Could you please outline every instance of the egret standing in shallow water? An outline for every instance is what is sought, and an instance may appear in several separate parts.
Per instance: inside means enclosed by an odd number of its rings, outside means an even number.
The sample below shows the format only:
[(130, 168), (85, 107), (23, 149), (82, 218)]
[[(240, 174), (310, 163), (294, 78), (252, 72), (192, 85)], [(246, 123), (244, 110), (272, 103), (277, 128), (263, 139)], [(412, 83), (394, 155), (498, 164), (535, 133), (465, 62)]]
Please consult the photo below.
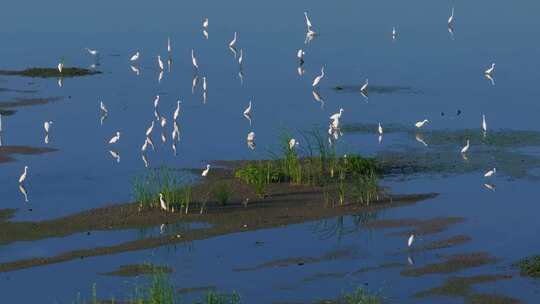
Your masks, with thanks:
[(208, 175), (210, 168), (210, 164), (207, 164), (206, 169), (202, 172), (201, 176), (204, 177), (206, 177)]
[(495, 63), (493, 63), (492, 62), (491, 67), (486, 70), (485, 70), (484, 74), (487, 75), (491, 76), (495, 69)]
[(28, 171), (28, 166), (26, 166), (24, 167), (24, 171), (21, 175), (19, 179), (19, 184), (23, 184), (25, 181), (27, 177)]
[(162, 193), (159, 193), (160, 205), (161, 209), (165, 211), (169, 210), (168, 209), (167, 204), (165, 201)]
[(114, 136), (109, 140), (109, 144), (115, 144), (119, 142), (120, 138), (120, 132), (117, 131), (115, 136)]
[(425, 124), (429, 122), (429, 120), (428, 119), (424, 119), (424, 120), (416, 122), (415, 125), (416, 128), (422, 128)]
[(249, 116), (251, 115), (252, 107), (252, 102), (250, 99), (248, 107), (244, 110), (243, 115), (245, 116)]
[(208, 18), (204, 18), (203, 21), (202, 25), (204, 29), (208, 29), (209, 24), (209, 20)]
[(103, 102), (104, 101), (100, 101), (100, 109), (102, 112), (103, 113), (108, 114), (108, 110)]
[(462, 155), (463, 154), (465, 153), (469, 150), (470, 144), (470, 143), (469, 139), (467, 139), (466, 144), (461, 150)]
[(146, 131), (146, 133), (145, 133), (148, 138), (151, 134), (153, 130), (154, 126), (154, 122), (152, 119), (151, 125)]
[(196, 71), (198, 71), (199, 68), (197, 60), (194, 53), (194, 48), (193, 50), (192, 48), (191, 53), (192, 64)]
[(154, 105), (154, 109), (157, 109), (158, 105), (159, 105), (160, 95), (156, 95), (156, 96), (153, 103)]
[(172, 52), (171, 41), (169, 37), (167, 39), (167, 50), (169, 54)]
[(342, 108), (340, 108), (339, 112), (334, 114), (330, 116), (330, 120), (331, 120), (335, 121), (340, 119), (344, 111), (344, 109)]
[(321, 69), (321, 74), (315, 78), (312, 84), (312, 87), (317, 87), (320, 82), (324, 77), (325, 75), (324, 70), (324, 66), (322, 66)]
[(157, 56), (158, 64), (158, 65), (161, 71), (165, 70), (164, 69), (164, 65), (162, 60), (161, 59), (160, 55)]
[(413, 235), (412, 233), (408, 239), (407, 244), (409, 248), (412, 246), (412, 245), (414, 241), (415, 237), (414, 233)]
[(397, 35), (396, 29), (397, 28), (393, 27), (392, 32), (392, 40), (394, 41), (396, 38), (396, 33)]
[(58, 63), (57, 68), (60, 74), (62, 74), (64, 66), (63, 60), (62, 60)]
[(301, 49), (300, 48), (297, 52), (297, 57), (299, 61), (299, 64), (302, 65), (304, 64), (304, 59), (305, 51), (304, 51)]
[(361, 87), (360, 91), (365, 94), (367, 95), (368, 91), (369, 80), (367, 78), (365, 84)]
[(53, 121), (46, 121), (46, 123), (45, 121), (43, 125), (44, 127), (45, 133), (47, 133), (48, 135), (51, 125), (52, 127)]
[(202, 77), (203, 82), (202, 86), (203, 88), (203, 92), (206, 93), (207, 91), (207, 81), (206, 77)]
[(448, 21), (447, 23), (449, 28), (452, 28), (454, 24), (454, 9), (452, 6), (451, 14), (449, 18), (448, 17)]
[(484, 113), (482, 116), (482, 123), (481, 127), (484, 134), (485, 133), (487, 132), (487, 125)]
[(234, 50), (237, 40), (237, 32), (234, 32), (234, 36), (233, 40), (231, 40), (229, 44), (229, 48), (233, 48)]
[(179, 100), (177, 100), (177, 106), (174, 112), (173, 117), (173, 121), (174, 119), (175, 123), (178, 118), (180, 113), (180, 105), (181, 101)]
[(289, 149), (291, 150), (297, 146), (299, 145), (299, 143), (296, 139), (292, 138), (289, 141)]
[(255, 139), (255, 132), (252, 131), (248, 133), (247, 137), (247, 141), (249, 142), (253, 142)]
[(383, 133), (383, 129), (380, 122), (378, 124), (378, 131), (379, 135), (381, 135), (382, 137)]
[(487, 171), (484, 175), (484, 177), (488, 178), (493, 176), (496, 172), (496, 168), (492, 168), (494, 169)]
[(138, 60), (140, 56), (140, 54), (138, 50), (130, 59), (131, 62), (134, 62)]

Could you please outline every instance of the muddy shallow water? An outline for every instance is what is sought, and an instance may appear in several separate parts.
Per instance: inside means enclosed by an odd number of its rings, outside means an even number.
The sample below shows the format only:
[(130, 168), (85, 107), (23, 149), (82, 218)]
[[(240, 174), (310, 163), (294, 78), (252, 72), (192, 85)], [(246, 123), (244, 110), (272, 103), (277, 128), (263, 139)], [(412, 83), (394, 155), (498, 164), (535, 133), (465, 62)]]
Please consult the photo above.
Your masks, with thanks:
[[(8, 3), (9, 14), (0, 21), (1, 37), (9, 43), (0, 48), (1, 70), (21, 70), (32, 67), (55, 67), (62, 58), (68, 66), (100, 70), (102, 74), (61, 80), (0, 75), (0, 111), (2, 122), (0, 157), (0, 228), (0, 289), (5, 302), (71, 303), (79, 292), (88, 296), (93, 282), (103, 298), (127, 296), (136, 284), (147, 279), (145, 265), (170, 268), (172, 281), (187, 301), (207, 291), (238, 292), (246, 303), (311, 302), (333, 298), (359, 287), (382, 295), (389, 303), (538, 303), (538, 280), (522, 277), (513, 264), (521, 258), (540, 252), (537, 235), (540, 128), (537, 117), (540, 113), (536, 39), (538, 2), (511, 3), (503, 1), (406, 2), (368, 1), (337, 4), (323, 1), (222, 3), (217, 1), (177, 3), (163, 0), (136, 5), (126, 16), (125, 3), (89, 3), (77, 8), (66, 0), (51, 4), (34, 3), (30, 18), (24, 3)], [(357, 153), (375, 157), (386, 169), (380, 183), (394, 195), (439, 193), (418, 203), (368, 210), (309, 211), (298, 209), (290, 214), (268, 213), (273, 222), (264, 223), (264, 213), (239, 213), (230, 220), (250, 219), (247, 229), (208, 217), (176, 218), (174, 225), (158, 212), (133, 222), (129, 210), (119, 219), (104, 216), (94, 221), (76, 216), (122, 207), (133, 200), (133, 180), (148, 170), (140, 154), (146, 129), (154, 119), (153, 99), (160, 93), (159, 113), (169, 120), (164, 129), (156, 125), (152, 139), (157, 149), (146, 154), (149, 167), (195, 168), (190, 179), (197, 183), (203, 166), (217, 160), (268, 159), (279, 147), (279, 138), (286, 133), (300, 140), (299, 150), (309, 150), (301, 132), (317, 130), (325, 134), (329, 116), (344, 107), (342, 135), (335, 144), (339, 153)], [(180, 140), (174, 153), (171, 145), (172, 117), (177, 98), (181, 100)], [(242, 79), (233, 54), (225, 47), (235, 31), (239, 32), (238, 47), (245, 51)], [(172, 38), (171, 68), (167, 66), (160, 81), (155, 57), (159, 54), (167, 61), (166, 37)], [(306, 46), (303, 11), (307, 9), (319, 35)], [(190, 53), (193, 47), (200, 63), (199, 81), (194, 90)], [(306, 49), (303, 77), (297, 74), (296, 49)], [(326, 76), (314, 94), (310, 85), (324, 64)], [(23, 192), (16, 182), (26, 164), (31, 168)], [(497, 65), (493, 83), (481, 74), (493, 60)], [(457, 17), (452, 35), (445, 24), (453, 4)], [(209, 40), (204, 39), (200, 26), (203, 16), (210, 17)], [(141, 50), (138, 72), (129, 67), (128, 57)], [(373, 88), (366, 98), (357, 91), (367, 77)], [(133, 267), (140, 277), (106, 275)], [(249, 131), (257, 132), (255, 151), (245, 144)], [(241, 115), (250, 100), (254, 103), (251, 123)], [(119, 145), (106, 144), (117, 130), (123, 133)], [(489, 129), (485, 136), (480, 132), (481, 115), (485, 113)], [(101, 53), (98, 61), (85, 52), (84, 47), (97, 48)], [(46, 141), (42, 122), (55, 121)], [(431, 121), (419, 131), (412, 125), (425, 117)], [(200, 77), (207, 76), (208, 90), (204, 100)], [(102, 99), (110, 113), (102, 118), (98, 107)], [(465, 156), (458, 152), (469, 138), (472, 146)], [(417, 234), (411, 250), (406, 244), (409, 233)], [(482, 177), (493, 166), (498, 172), (492, 179)], [(376, 133), (379, 121), (385, 130), (380, 142)], [(397, 27), (397, 39), (392, 42), (391, 29)]]

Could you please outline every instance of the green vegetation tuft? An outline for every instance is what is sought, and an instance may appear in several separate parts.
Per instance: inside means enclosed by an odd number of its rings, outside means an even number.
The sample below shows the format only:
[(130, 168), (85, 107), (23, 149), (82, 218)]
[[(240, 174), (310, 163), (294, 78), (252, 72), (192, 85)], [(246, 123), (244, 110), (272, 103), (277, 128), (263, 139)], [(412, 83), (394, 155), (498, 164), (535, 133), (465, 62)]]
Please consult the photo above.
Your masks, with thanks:
[(522, 276), (526, 276), (536, 278), (540, 278), (540, 255), (534, 255), (536, 256), (531, 256), (523, 259), (516, 263), (515, 265), (520, 268), (520, 273)]

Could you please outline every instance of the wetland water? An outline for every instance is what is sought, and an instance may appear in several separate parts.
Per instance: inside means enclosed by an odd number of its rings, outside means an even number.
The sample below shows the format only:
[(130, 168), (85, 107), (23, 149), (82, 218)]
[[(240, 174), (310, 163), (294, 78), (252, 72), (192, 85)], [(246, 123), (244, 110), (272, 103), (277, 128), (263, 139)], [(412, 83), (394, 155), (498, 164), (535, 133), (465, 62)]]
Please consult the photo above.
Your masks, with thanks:
[[(13, 214), (0, 212), (0, 228), (22, 227), (20, 235), (0, 231), (0, 271), (0, 290), (6, 303), (71, 303), (79, 292), (87, 296), (94, 282), (102, 298), (123, 297), (145, 278), (106, 275), (125, 265), (150, 263), (171, 268), (171, 280), (189, 301), (207, 290), (239, 293), (245, 303), (308, 303), (335, 298), (358, 287), (380, 294), (390, 303), (467, 303), (497, 295), (503, 303), (537, 303), (539, 282), (522, 276), (512, 264), (525, 256), (540, 253), (538, 211), (540, 152), (538, 41), (533, 38), (539, 27), (539, 3), (497, 1), (363, 1), (336, 3), (322, 1), (268, 2), (190, 2), (156, 1), (138, 4), (126, 10), (126, 2), (110, 3), (101, 0), (79, 5), (63, 0), (51, 4), (33, 1), (30, 13), (23, 2), (7, 4), (10, 12), (0, 23), (2, 41), (0, 70), (20, 70), (32, 67), (55, 67), (62, 58), (68, 67), (92, 68), (96, 60), (83, 49), (87, 46), (101, 51), (98, 69), (102, 74), (63, 79), (61, 88), (57, 79), (0, 75), (0, 112), (2, 119), (0, 158), (0, 210), (17, 209)], [(337, 142), (338, 152), (373, 156), (388, 168), (379, 182), (393, 194), (439, 193), (419, 202), (366, 211), (352, 211), (283, 222), (278, 225), (254, 223), (254, 229), (229, 228), (199, 236), (198, 231), (213, 229), (215, 222), (205, 223), (204, 217), (165, 226), (165, 237), (186, 236), (186, 240), (146, 246), (122, 247), (124, 243), (147, 244), (160, 236), (160, 220), (137, 225), (100, 222), (99, 228), (54, 220), (84, 211), (133, 201), (133, 180), (146, 170), (140, 151), (146, 129), (154, 119), (153, 99), (160, 94), (159, 112), (169, 120), (165, 128), (166, 144), (159, 139), (162, 129), (156, 124), (153, 137), (156, 150), (147, 152), (149, 167), (196, 168), (194, 181), (207, 163), (222, 160), (266, 159), (279, 148), (279, 138), (286, 132), (300, 140), (299, 150), (307, 148), (300, 132), (318, 130), (325, 133), (329, 116), (343, 107), (342, 135)], [(193, 47), (199, 60), (199, 76), (207, 76), (208, 90), (205, 103), (200, 81), (192, 94), (193, 69), (189, 55)], [(171, 148), (172, 116), (178, 97), (182, 100), (176, 156)], [(237, 62), (227, 45), (236, 30), (244, 58), (243, 77), (241, 81)], [(167, 36), (172, 41), (172, 65), (159, 82), (156, 55), (167, 58)], [(432, 290), (460, 277), (476, 283), (449, 294)], [(319, 35), (306, 46), (303, 11), (307, 9)], [(25, 187), (28, 203), (16, 183), (25, 165), (30, 167)], [(311, 84), (324, 64), (326, 74), (314, 97)], [(305, 49), (304, 75), (297, 74), (297, 49)], [(446, 21), (453, 5), (456, 13), (453, 36), (448, 31)], [(138, 75), (130, 68), (129, 57), (139, 49)], [(482, 75), (492, 62), (497, 62), (493, 83)], [(368, 77), (372, 88), (367, 99), (357, 91)], [(256, 132), (256, 149), (251, 151), (245, 143), (249, 131)], [(252, 124), (241, 115), (251, 99), (253, 103)], [(125, 249), (90, 255), (91, 249), (117, 246)], [(209, 40), (202, 37), (202, 17), (209, 17)], [(106, 103), (110, 114), (100, 123), (99, 101)], [(47, 145), (42, 122), (54, 120)], [(485, 113), (489, 129), (485, 137), (480, 132), (481, 116)], [(106, 144), (116, 131), (123, 132), (119, 145)], [(24, 264), (30, 259), (46, 260), (64, 256), (53, 263)], [(405, 248), (410, 232), (417, 234), (414, 249)], [(418, 131), (412, 124), (427, 117), (431, 122)], [(458, 152), (469, 138), (472, 144), (465, 158)], [(495, 166), (498, 174), (488, 180), (482, 175)], [(376, 126), (380, 121), (385, 131), (379, 144)], [(111, 157), (110, 150), (120, 154), (120, 163)], [(390, 35), (394, 25), (398, 33), (395, 42)], [(69, 223), (54, 228), (53, 223)]]

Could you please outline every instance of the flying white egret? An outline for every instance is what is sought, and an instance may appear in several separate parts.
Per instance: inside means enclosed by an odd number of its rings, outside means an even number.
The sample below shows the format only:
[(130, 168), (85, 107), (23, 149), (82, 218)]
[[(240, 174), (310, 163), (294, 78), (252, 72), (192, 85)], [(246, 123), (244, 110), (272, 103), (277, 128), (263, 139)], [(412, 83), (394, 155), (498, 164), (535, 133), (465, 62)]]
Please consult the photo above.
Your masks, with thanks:
[(289, 141), (289, 149), (291, 150), (297, 146), (299, 145), (299, 143), (296, 139), (292, 138)]
[(24, 169), (24, 171), (21, 175), (19, 179), (19, 184), (23, 184), (27, 177), (28, 171), (28, 166), (25, 166)]
[(246, 116), (250, 116), (251, 115), (252, 107), (252, 102), (250, 99), (248, 107), (244, 110), (243, 114)]
[(95, 49), (85, 48), (90, 55), (95, 56), (99, 54), (99, 52)]
[(161, 71), (165, 70), (164, 69), (164, 65), (162, 60), (161, 59), (160, 55), (157, 56), (158, 64), (158, 65)]
[(484, 177), (488, 178), (493, 176), (496, 172), (496, 168), (492, 168), (494, 169), (487, 171), (484, 175)]
[(204, 177), (206, 177), (208, 175), (210, 168), (210, 164), (207, 164), (206, 169), (202, 172), (201, 176)]
[(408, 239), (407, 244), (409, 248), (411, 247), (415, 239), (415, 235), (413, 234), (412, 233)]
[(111, 150), (109, 152), (111, 156), (115, 159), (117, 163), (120, 163), (120, 155), (117, 151)]
[(482, 130), (484, 133), (487, 132), (487, 125), (486, 121), (484, 113), (482, 116), (482, 126), (481, 124)]
[(448, 19), (448, 27), (453, 27), (454, 19), (454, 9), (452, 6), (451, 14), (449, 18)]
[(324, 66), (322, 66), (321, 70), (321, 74), (315, 78), (312, 84), (312, 87), (314, 87), (318, 86), (319, 83), (323, 78), (325, 76), (324, 71)]
[(463, 154), (467, 152), (468, 151), (470, 146), (470, 142), (468, 138), (466, 144), (461, 150), (462, 155)]
[(167, 119), (165, 117), (161, 117), (160, 122), (161, 127), (164, 128), (167, 122)]
[(249, 142), (253, 142), (255, 139), (255, 132), (252, 131), (248, 133), (247, 137), (247, 141)]
[(491, 67), (486, 70), (485, 70), (484, 74), (486, 75), (490, 75), (491, 76), (495, 69), (495, 63), (493, 63), (492, 62)]
[(154, 122), (152, 119), (151, 125), (146, 131), (146, 133), (145, 133), (148, 138), (151, 134), (153, 130), (154, 126)]
[(378, 124), (378, 131), (379, 135), (383, 135), (383, 129), (380, 122)]
[(368, 89), (369, 81), (367, 78), (365, 84), (361, 87), (360, 91), (365, 94), (369, 93), (368, 92)]
[(177, 106), (174, 112), (173, 117), (173, 119), (175, 122), (178, 118), (180, 113), (180, 105), (181, 101), (179, 100), (177, 100)]
[(156, 96), (153, 103), (155, 109), (157, 109), (157, 108), (159, 104), (160, 99), (160, 95), (156, 95)]
[(108, 110), (104, 103), (102, 102), (104, 101), (100, 101), (100, 110), (104, 113), (108, 114)]
[(160, 205), (162, 210), (166, 211), (168, 210), (167, 203), (165, 201), (162, 193), (159, 193)]
[(203, 91), (206, 92), (207, 90), (207, 81), (206, 77), (202, 77), (203, 83), (202, 88), (203, 86)]
[(234, 36), (233, 40), (231, 40), (229, 44), (229, 48), (233, 48), (234, 49), (236, 44), (237, 38), (237, 32), (234, 32)]
[(131, 55), (130, 61), (133, 62), (138, 60), (140, 56), (140, 54), (138, 50), (132, 57)]
[(118, 142), (120, 139), (120, 132), (117, 131), (115, 136), (114, 136), (109, 140), (109, 144), (114, 144), (118, 143)]
[(172, 52), (171, 41), (169, 37), (168, 36), (167, 43), (167, 50), (169, 54)]
[(199, 69), (198, 63), (196, 58), (194, 54), (194, 49), (191, 50), (191, 55), (192, 63), (193, 67), (197, 70)]
[(344, 111), (343, 108), (340, 108), (339, 112), (334, 114), (330, 116), (330, 120), (339, 120), (341, 117)]
[(415, 125), (416, 128), (422, 128), (425, 124), (429, 122), (429, 120), (428, 119), (424, 119), (424, 120), (416, 122)]
[(45, 121), (43, 125), (45, 132), (45, 133), (49, 133), (50, 127), (52, 126), (53, 122), (54, 121), (46, 121), (46, 123)]
[(203, 21), (202, 25), (204, 29), (207, 29), (209, 25), (209, 20), (207, 17), (203, 19)]

